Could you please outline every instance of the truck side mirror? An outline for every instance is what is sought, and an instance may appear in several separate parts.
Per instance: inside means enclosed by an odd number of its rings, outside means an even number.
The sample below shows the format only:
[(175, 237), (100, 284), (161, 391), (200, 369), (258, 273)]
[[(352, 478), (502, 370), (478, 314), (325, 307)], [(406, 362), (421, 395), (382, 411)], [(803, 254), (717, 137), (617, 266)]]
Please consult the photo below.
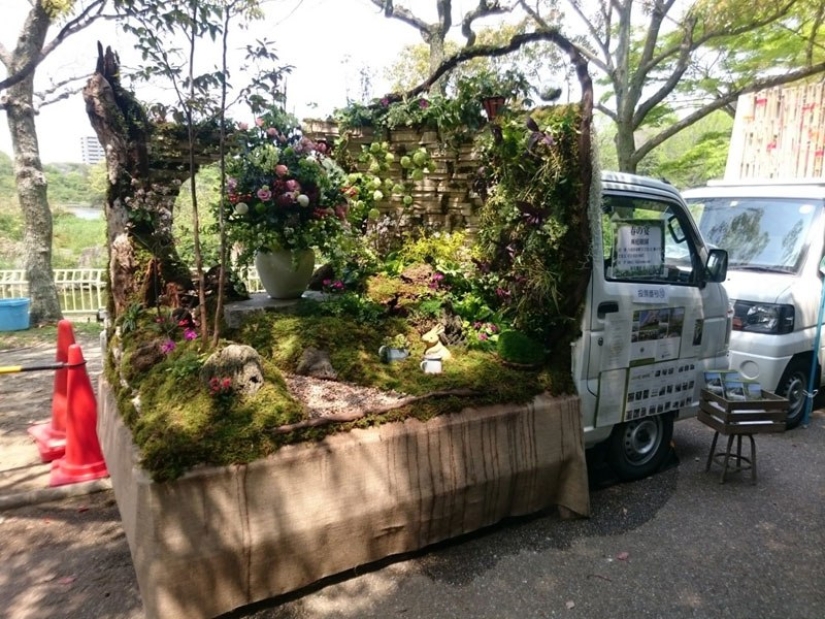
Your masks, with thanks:
[(706, 282), (720, 283), (725, 281), (727, 272), (728, 262), (728, 254), (726, 250), (715, 248), (709, 250), (708, 256), (705, 266)]

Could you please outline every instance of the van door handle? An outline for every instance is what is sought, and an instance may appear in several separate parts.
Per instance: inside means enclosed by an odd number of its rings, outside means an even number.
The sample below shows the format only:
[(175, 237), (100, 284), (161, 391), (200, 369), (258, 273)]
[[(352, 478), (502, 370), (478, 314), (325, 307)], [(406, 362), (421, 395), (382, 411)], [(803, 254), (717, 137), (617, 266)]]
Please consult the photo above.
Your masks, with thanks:
[(619, 311), (618, 303), (614, 301), (604, 302), (599, 304), (597, 310), (597, 315), (599, 319), (604, 319), (606, 314), (611, 313), (615, 313)]

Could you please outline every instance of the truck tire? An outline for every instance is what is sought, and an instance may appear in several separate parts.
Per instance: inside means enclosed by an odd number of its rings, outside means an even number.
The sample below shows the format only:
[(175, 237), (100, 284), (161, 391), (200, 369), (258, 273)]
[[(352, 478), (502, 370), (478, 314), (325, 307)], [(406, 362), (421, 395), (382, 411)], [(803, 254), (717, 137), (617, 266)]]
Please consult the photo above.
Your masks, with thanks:
[(652, 416), (622, 423), (616, 426), (608, 440), (607, 451), (608, 462), (616, 475), (623, 481), (632, 481), (644, 478), (658, 471), (670, 449), (673, 430), (673, 416), (669, 414)]
[(780, 381), (776, 391), (778, 395), (785, 397), (789, 400), (789, 407), (786, 425), (787, 431), (796, 427), (803, 421), (806, 403), (805, 391), (807, 392), (810, 375), (810, 358), (796, 357), (790, 361)]

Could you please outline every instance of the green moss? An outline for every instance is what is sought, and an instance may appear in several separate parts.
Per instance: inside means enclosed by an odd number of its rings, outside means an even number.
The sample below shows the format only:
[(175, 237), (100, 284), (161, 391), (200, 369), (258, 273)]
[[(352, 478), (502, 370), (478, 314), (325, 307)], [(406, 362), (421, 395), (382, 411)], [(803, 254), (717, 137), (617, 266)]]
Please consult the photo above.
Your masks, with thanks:
[[(286, 443), (320, 440), (332, 433), (376, 426), (413, 417), (423, 421), (470, 407), (504, 402), (525, 403), (542, 391), (565, 392), (571, 389), (570, 379), (547, 367), (527, 372), (506, 367), (492, 353), (453, 348), (454, 357), (445, 364), (441, 375), (425, 375), (418, 366), (425, 347), (418, 334), (402, 319), (389, 319), (378, 328), (341, 317), (301, 316), (290, 314), (264, 314), (251, 318), (231, 336), (254, 347), (262, 354), (265, 384), (255, 396), (213, 397), (196, 375), (181, 371), (195, 353), (197, 342), (178, 342), (177, 348), (143, 374), (138, 384), (139, 410), (133, 405), (134, 392), (119, 387), (114, 368), (106, 370), (112, 386), (116, 389), (119, 409), (143, 457), (142, 464), (157, 481), (172, 480), (198, 464), (219, 465), (246, 463), (267, 456)], [(477, 396), (430, 399), (380, 415), (370, 415), (351, 423), (309, 428), (276, 437), (270, 430), (306, 419), (302, 404), (290, 395), (282, 372), (294, 372), (303, 351), (310, 346), (326, 350), (342, 381), (420, 396), (439, 390), (466, 389), (477, 391)], [(411, 343), (411, 357), (399, 362), (383, 363), (378, 353), (383, 338), (405, 332)], [(124, 338), (124, 350), (133, 351), (136, 342), (146, 341), (145, 330), (153, 328), (146, 322), (144, 329)]]
[(501, 332), (497, 344), (497, 353), (503, 360), (519, 364), (534, 365), (543, 363), (545, 355), (541, 345), (537, 342), (522, 332), (512, 330)]

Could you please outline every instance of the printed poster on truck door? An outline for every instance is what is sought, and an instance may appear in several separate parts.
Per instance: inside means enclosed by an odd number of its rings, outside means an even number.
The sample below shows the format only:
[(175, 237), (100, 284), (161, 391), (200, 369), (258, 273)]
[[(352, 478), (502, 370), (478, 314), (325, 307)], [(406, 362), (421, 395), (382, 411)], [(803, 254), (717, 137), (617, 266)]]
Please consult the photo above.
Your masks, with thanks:
[(613, 223), (614, 247), (612, 259), (613, 277), (620, 279), (626, 278), (655, 277), (661, 276), (664, 263), (664, 222), (656, 220), (620, 220)]
[(685, 307), (673, 307), (669, 308), (646, 309), (634, 311), (631, 326), (631, 339), (630, 362), (631, 366), (653, 363), (678, 358), (680, 354), (685, 315)]

